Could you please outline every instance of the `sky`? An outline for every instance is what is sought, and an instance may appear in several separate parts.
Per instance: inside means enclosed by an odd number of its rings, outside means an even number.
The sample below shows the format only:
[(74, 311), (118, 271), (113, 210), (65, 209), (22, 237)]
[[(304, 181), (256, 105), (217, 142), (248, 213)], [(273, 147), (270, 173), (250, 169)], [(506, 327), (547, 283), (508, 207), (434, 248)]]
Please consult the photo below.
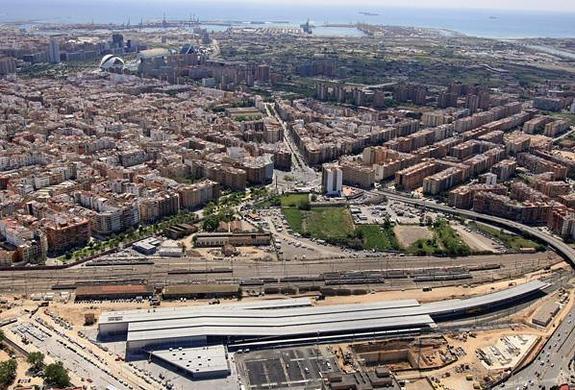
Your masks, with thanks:
[[(219, 2), (226, 3), (256, 3), (268, 4), (273, 3), (285, 5), (348, 5), (352, 4), (373, 7), (384, 7), (388, 6), (403, 7), (432, 8), (469, 8), (492, 9), (529, 10), (554, 11), (555, 12), (570, 11), (575, 11), (575, 0), (473, 0), (469, 1), (461, 0), (210, 0), (215, 3)], [(145, 0), (150, 3), (161, 2), (164, 0)], [(179, 2), (188, 2), (193, 5), (193, 0), (179, 0)]]

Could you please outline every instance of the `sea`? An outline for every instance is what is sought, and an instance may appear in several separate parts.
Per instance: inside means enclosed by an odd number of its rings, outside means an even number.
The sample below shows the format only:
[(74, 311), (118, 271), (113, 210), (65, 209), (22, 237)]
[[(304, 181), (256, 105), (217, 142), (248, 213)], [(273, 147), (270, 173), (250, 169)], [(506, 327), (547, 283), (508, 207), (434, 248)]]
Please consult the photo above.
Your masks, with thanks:
[[(20, 22), (24, 24), (32, 22), (77, 23), (128, 23), (135, 25), (143, 21), (170, 19), (186, 20), (196, 18), (202, 21), (228, 21), (234, 24), (269, 25), (299, 25), (309, 20), (312, 25), (318, 26), (314, 33), (318, 35), (335, 35), (362, 36), (358, 30), (333, 27), (318, 27), (327, 24), (345, 24), (366, 23), (399, 26), (423, 27), (449, 30), (473, 36), (504, 39), (545, 37), (552, 38), (575, 38), (575, 12), (519, 11), (475, 9), (431, 9), (376, 6), (362, 6), (351, 0), (349, 5), (303, 5), (291, 6), (285, 3), (263, 2), (187, 0), (0, 0), (0, 22)], [(209, 29), (218, 30), (223, 27), (211, 25)]]

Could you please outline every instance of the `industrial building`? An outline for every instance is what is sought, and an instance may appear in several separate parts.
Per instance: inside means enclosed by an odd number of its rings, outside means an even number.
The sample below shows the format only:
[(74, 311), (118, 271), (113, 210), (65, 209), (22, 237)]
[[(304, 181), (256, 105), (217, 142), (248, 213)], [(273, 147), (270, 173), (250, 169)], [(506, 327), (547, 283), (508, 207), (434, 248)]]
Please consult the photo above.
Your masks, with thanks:
[(170, 364), (179, 371), (191, 375), (193, 379), (210, 379), (228, 376), (231, 373), (229, 364), (227, 351), (224, 345), (217, 345), (213, 346), (208, 346), (193, 348), (178, 348), (166, 350), (152, 351), (149, 354), (154, 358)]
[(217, 233), (200, 233), (196, 234), (194, 243), (196, 247), (220, 247), (228, 244), (235, 246), (256, 246), (269, 245), (271, 239), (271, 235), (269, 232), (255, 233), (256, 232), (238, 233), (219, 232)]
[(157, 248), (161, 241), (154, 237), (150, 237), (143, 240), (141, 240), (133, 244), (132, 247), (135, 250), (143, 254), (148, 255), (153, 255), (156, 251)]
[(178, 224), (168, 228), (164, 230), (164, 234), (170, 238), (174, 240), (180, 239), (186, 236), (188, 236), (198, 231), (198, 229), (195, 225), (185, 224)]
[(549, 284), (539, 281), (533, 281), (503, 291), (467, 299), (458, 299), (422, 304), (415, 300), (386, 301), (373, 303), (324, 306), (311, 306), (309, 302), (298, 300), (280, 301), (257, 304), (212, 306), (181, 309), (159, 309), (148, 311), (109, 312), (101, 315), (99, 322), (99, 338), (125, 336), (127, 340), (127, 355), (136, 354), (154, 349), (181, 348), (219, 344), (261, 346), (280, 345), (288, 341), (301, 343), (340, 340), (346, 338), (372, 337), (397, 332), (409, 332), (430, 330), (435, 327), (435, 322), (478, 314), (505, 307), (538, 294)]
[(561, 307), (556, 301), (551, 301), (546, 303), (537, 310), (532, 318), (532, 323), (540, 326), (545, 327), (549, 325), (553, 319), (560, 311)]
[(133, 299), (137, 298), (146, 299), (150, 298), (153, 294), (153, 287), (143, 284), (123, 284), (121, 285), (101, 285), (81, 286), (75, 289), (75, 301), (100, 300), (127, 299)]
[(187, 285), (173, 285), (165, 287), (162, 295), (164, 299), (197, 298), (201, 299), (210, 298), (219, 298), (238, 297), (241, 291), (238, 284), (191, 284)]
[[(198, 307), (177, 308), (172, 307), (168, 308), (156, 308), (151, 311), (134, 310), (126, 311), (115, 311), (103, 313), (100, 318), (99, 329), (99, 336), (104, 338), (108, 336), (121, 334), (126, 335), (128, 331), (128, 325), (131, 323), (154, 321), (161, 319), (182, 319), (187, 318), (197, 312)], [(307, 298), (299, 298), (295, 299), (282, 299), (258, 302), (243, 303), (231, 305), (213, 306), (207, 308), (213, 309), (228, 308), (234, 310), (258, 310), (271, 309), (292, 308), (311, 307), (311, 301)]]

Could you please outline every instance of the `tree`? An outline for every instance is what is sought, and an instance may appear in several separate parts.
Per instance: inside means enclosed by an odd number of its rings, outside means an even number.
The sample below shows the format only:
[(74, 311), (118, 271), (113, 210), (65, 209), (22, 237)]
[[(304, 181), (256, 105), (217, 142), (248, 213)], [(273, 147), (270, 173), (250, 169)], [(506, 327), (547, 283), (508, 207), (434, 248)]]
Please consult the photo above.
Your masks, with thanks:
[(204, 211), (204, 216), (208, 216), (214, 213), (217, 207), (215, 203), (214, 202), (210, 202), (205, 206)]
[(71, 385), (70, 380), (68, 372), (64, 367), (62, 362), (58, 360), (58, 362), (50, 364), (45, 367), (44, 374), (44, 380), (47, 385), (56, 387), (61, 388), (65, 388)]
[(40, 371), (44, 366), (44, 354), (40, 352), (31, 352), (28, 356), (27, 361), (31, 366), (31, 371), (36, 372)]
[(230, 222), (234, 220), (235, 216), (234, 210), (229, 208), (225, 208), (225, 209), (221, 211), (218, 215), (219, 219), (222, 221), (226, 222)]
[(0, 363), (0, 388), (4, 389), (9, 387), (8, 386), (16, 379), (17, 362), (14, 358)]
[(220, 219), (218, 215), (210, 215), (204, 219), (203, 225), (203, 229), (206, 231), (212, 232), (216, 230), (217, 229), (219, 225)]
[(5, 340), (5, 336), (4, 331), (0, 329), (0, 343), (1, 343)]

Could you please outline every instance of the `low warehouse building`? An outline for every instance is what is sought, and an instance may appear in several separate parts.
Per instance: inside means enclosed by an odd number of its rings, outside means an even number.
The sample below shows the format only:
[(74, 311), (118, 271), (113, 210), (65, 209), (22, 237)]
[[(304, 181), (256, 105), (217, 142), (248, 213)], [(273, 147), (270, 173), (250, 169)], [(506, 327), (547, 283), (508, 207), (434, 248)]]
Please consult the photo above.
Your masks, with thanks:
[(164, 234), (170, 238), (175, 240), (192, 234), (197, 232), (198, 230), (197, 226), (186, 224), (178, 224), (165, 229)]
[(151, 237), (137, 242), (132, 245), (132, 248), (137, 251), (143, 254), (147, 255), (151, 255), (155, 253), (158, 245), (161, 244), (159, 240), (153, 237)]
[(226, 232), (222, 233), (200, 233), (195, 236), (195, 247), (222, 247), (228, 244), (235, 246), (260, 246), (269, 245), (271, 241), (271, 233), (267, 232), (263, 233), (231, 233)]
[(222, 345), (216, 345), (214, 346), (208, 346), (192, 348), (174, 348), (167, 350), (150, 351), (151, 356), (169, 364), (173, 366), (179, 371), (191, 375), (193, 379), (209, 379), (225, 377), (231, 374), (226, 347)]
[(160, 246), (158, 251), (158, 255), (164, 257), (181, 257), (183, 254), (183, 247), (179, 245), (176, 241), (170, 240), (166, 240)]
[(214, 298), (237, 297), (239, 296), (241, 290), (238, 284), (194, 284), (190, 285), (177, 285), (167, 286), (164, 290), (162, 295), (164, 299), (169, 300), (169, 299), (192, 298)]
[(143, 299), (149, 299), (153, 294), (153, 288), (144, 284), (125, 284), (121, 285), (102, 285), (82, 286), (77, 288), (75, 294), (75, 301), (98, 300), (130, 299), (140, 298)]
[(546, 327), (550, 323), (560, 310), (560, 306), (557, 302), (548, 302), (538, 309), (535, 313), (532, 319), (532, 323), (539, 326)]

